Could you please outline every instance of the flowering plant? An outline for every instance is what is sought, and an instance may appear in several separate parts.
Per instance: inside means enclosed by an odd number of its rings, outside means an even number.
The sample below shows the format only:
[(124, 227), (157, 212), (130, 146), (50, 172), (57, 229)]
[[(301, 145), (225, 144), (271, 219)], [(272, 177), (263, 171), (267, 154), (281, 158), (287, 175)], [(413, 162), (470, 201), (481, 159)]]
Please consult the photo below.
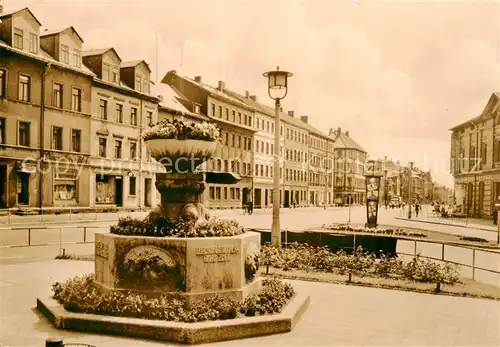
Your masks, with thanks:
[(185, 140), (190, 139), (208, 141), (220, 141), (220, 132), (219, 128), (207, 122), (197, 123), (190, 123), (178, 120), (171, 121), (166, 119), (163, 119), (143, 132), (142, 136), (144, 140), (157, 139), (172, 139)]

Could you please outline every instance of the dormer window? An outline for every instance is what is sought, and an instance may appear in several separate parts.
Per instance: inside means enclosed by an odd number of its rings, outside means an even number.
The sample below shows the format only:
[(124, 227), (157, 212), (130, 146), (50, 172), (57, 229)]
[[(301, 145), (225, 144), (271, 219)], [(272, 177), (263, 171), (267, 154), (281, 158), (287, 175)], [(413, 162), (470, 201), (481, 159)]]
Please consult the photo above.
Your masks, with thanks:
[(198, 113), (199, 115), (200, 111), (200, 106), (198, 105), (194, 105), (194, 113)]
[(13, 47), (19, 49), (23, 50), (23, 30), (18, 28), (14, 28), (13, 39)]
[(69, 64), (69, 47), (66, 45), (61, 45), (61, 56), (60, 61), (64, 63)]
[(114, 83), (118, 83), (118, 75), (116, 70), (114, 70), (112, 74), (112, 82)]
[(39, 49), (38, 36), (38, 35), (34, 33), (30, 33), (29, 36), (29, 50), (32, 54), (33, 53), (37, 54)]
[(78, 49), (73, 49), (73, 65), (77, 67), (81, 67), (81, 51)]
[(149, 95), (149, 79), (148, 81), (145, 77), (143, 84), (143, 90), (142, 90), (144, 93), (148, 93)]
[(104, 80), (108, 80), (109, 82), (110, 65), (106, 63), (103, 63), (102, 75), (102, 79)]

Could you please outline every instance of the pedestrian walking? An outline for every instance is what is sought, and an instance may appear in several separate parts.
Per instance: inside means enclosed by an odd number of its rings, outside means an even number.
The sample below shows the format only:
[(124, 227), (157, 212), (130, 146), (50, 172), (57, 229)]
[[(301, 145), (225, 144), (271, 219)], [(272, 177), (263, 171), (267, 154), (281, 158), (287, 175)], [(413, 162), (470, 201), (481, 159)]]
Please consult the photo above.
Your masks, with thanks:
[(496, 208), (494, 208), (493, 211), (493, 225), (497, 225), (498, 212)]
[(420, 208), (420, 206), (417, 202), (417, 204), (415, 204), (415, 211), (416, 217), (418, 217)]

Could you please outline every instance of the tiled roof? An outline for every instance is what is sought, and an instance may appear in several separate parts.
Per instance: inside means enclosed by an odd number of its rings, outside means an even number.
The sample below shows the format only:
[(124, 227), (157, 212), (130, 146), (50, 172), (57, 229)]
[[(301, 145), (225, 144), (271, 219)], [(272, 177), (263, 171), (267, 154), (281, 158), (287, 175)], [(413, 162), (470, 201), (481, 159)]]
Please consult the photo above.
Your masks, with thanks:
[(110, 47), (109, 48), (97, 49), (92, 49), (84, 51), (82, 53), (83, 56), (91, 56), (102, 55), (109, 51), (109, 50), (113, 50), (113, 52), (117, 55), (121, 62), (121, 58), (118, 54), (114, 48)]
[(202, 119), (208, 120), (209, 119), (206, 115), (198, 114), (192, 112), (183, 105), (179, 100), (182, 99), (180, 95), (174, 91), (172, 87), (168, 85), (164, 84), (158, 84), (160, 85), (155, 85), (154, 90), (155, 95), (161, 96), (163, 100), (159, 102), (159, 106), (170, 110), (177, 111), (190, 116), (195, 117)]
[(28, 52), (15, 48), (0, 40), (0, 46), (12, 52), (42, 61), (49, 63), (62, 68), (71, 70), (91, 76), (95, 76), (95, 74), (83, 64), (79, 67), (74, 66), (59, 62), (55, 59), (48, 53), (41, 48), (40, 49), (38, 54)]
[(68, 27), (60, 29), (47, 30), (47, 29), (42, 32), (41, 31), (40, 37), (55, 35), (59, 34), (66, 30), (71, 29), (78, 36), (82, 43), (83, 42), (84, 42), (82, 37), (81, 37), (73, 26), (69, 26), (71, 27)]
[(341, 132), (336, 134), (334, 145), (335, 148), (354, 149), (356, 149), (365, 153), (367, 153), (358, 143), (344, 133), (342, 132)]
[(197, 82), (194, 80), (188, 77), (184, 76), (177, 76), (179, 77), (194, 84), (199, 86), (211, 94), (222, 99), (235, 104), (241, 107), (247, 108), (250, 109), (251, 107), (245, 103), (236, 98), (229, 95), (221, 91), (216, 88), (206, 84)]
[(150, 72), (151, 72), (151, 70), (149, 66), (146, 61), (142, 60), (134, 60), (136, 61), (132, 61), (122, 62), (120, 65), (121, 68), (125, 68), (134, 67), (142, 63), (144, 63)]
[(15, 14), (24, 10), (27, 10), (38, 23), (41, 27), (42, 24), (41, 23), (31, 11), (28, 7), (26, 7), (16, 10), (14, 10), (9, 12), (5, 12), (0, 14), (0, 18), (10, 17), (11, 16)]

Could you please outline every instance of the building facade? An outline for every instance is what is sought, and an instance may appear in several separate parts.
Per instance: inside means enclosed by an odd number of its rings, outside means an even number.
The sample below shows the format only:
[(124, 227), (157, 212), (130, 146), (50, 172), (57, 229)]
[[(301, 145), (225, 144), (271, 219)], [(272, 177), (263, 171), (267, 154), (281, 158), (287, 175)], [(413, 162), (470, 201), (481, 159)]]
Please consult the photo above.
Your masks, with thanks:
[(132, 209), (151, 208), (156, 202), (155, 174), (160, 168), (147, 154), (141, 134), (146, 127), (156, 122), (159, 99), (150, 95), (150, 69), (144, 61), (132, 62), (123, 62), (117, 53), (113, 48), (89, 50), (83, 53), (83, 63), (96, 74), (92, 84), (92, 111), (90, 131), (90, 137), (95, 139), (90, 149), (90, 182), (88, 192), (91, 207), (103, 210), (118, 208)]
[(193, 79), (179, 75), (174, 71), (169, 71), (161, 82), (170, 86), (184, 102), (199, 105), (201, 113), (205, 115), (221, 129), (221, 144), (217, 149), (214, 157), (205, 164), (206, 172), (224, 172), (234, 177), (234, 182), (229, 183), (225, 181), (208, 184), (206, 204), (211, 208), (219, 209), (226, 208), (240, 208), (252, 199), (253, 177), (253, 170), (254, 164), (253, 149), (255, 129), (253, 124), (255, 119), (254, 112), (248, 105), (224, 93), (225, 85), (221, 80), (216, 88), (203, 83), (201, 77), (197, 76)]
[(90, 91), (93, 74), (81, 64), (81, 52), (82, 40), (72, 27), (56, 32), (40, 32), (41, 24), (28, 8), (10, 13), (0, 14), (0, 144), (0, 208), (15, 208), (21, 213), (58, 211), (58, 209), (83, 207), (88, 205), (87, 197), (83, 192), (87, 185), (89, 148), (90, 140), (87, 135), (90, 124)]
[(472, 216), (488, 218), (492, 216), (496, 197), (500, 196), (500, 93), (492, 93), (485, 107), (479, 115), (450, 129), (451, 133), (451, 160), (450, 164), (451, 172), (454, 178), (454, 191), (462, 191), (466, 194), (456, 199), (455, 203), (462, 212)]
[(350, 137), (349, 131), (343, 132), (341, 128), (334, 130), (330, 128), (329, 135), (333, 140), (334, 152), (334, 169), (335, 185), (334, 189), (335, 195), (335, 203), (344, 205), (349, 204), (364, 204), (366, 197), (366, 187), (365, 182), (364, 169), (367, 157), (367, 153), (355, 140)]

